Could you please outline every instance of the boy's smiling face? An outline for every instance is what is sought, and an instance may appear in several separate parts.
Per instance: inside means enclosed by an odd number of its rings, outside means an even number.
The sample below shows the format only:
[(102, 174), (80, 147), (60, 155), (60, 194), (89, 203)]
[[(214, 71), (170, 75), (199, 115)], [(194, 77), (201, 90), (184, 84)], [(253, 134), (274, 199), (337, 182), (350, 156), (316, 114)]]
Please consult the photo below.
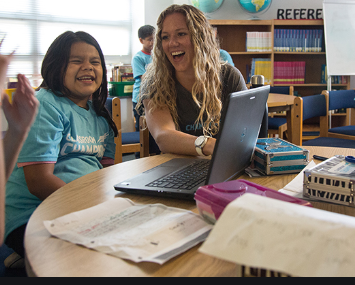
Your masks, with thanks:
[(154, 40), (155, 34), (153, 34), (143, 39), (141, 38), (139, 39), (142, 45), (143, 45), (143, 49), (145, 52), (150, 54), (153, 48), (154, 44)]

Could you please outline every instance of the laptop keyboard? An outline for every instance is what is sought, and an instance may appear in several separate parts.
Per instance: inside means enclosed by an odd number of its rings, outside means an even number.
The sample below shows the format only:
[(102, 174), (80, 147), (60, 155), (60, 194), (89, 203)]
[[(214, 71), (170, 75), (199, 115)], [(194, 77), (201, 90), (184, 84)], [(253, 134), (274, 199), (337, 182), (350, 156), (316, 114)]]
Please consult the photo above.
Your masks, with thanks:
[(171, 189), (191, 190), (197, 185), (201, 183), (206, 180), (208, 170), (210, 164), (210, 160), (200, 159), (193, 163), (182, 169), (167, 175), (152, 182), (145, 186), (151, 187), (155, 187)]

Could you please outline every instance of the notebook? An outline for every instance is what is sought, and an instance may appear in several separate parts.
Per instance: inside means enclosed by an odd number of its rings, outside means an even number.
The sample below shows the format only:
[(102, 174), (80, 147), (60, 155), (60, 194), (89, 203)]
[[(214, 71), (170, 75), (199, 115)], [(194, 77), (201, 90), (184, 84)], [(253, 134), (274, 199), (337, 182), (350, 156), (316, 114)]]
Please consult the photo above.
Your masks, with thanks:
[[(229, 94), (223, 107), (221, 115), (220, 129), (216, 139), (216, 145), (211, 160), (198, 157), (186, 158), (176, 158), (117, 184), (113, 186), (116, 190), (129, 193), (186, 199), (193, 199), (195, 193), (200, 186), (218, 183), (234, 179), (243, 174), (245, 169), (250, 165), (258, 137), (267, 102), (268, 95), (270, 90), (269, 85), (257, 88), (233, 93)], [(183, 181), (192, 179), (196, 181), (189, 185)]]

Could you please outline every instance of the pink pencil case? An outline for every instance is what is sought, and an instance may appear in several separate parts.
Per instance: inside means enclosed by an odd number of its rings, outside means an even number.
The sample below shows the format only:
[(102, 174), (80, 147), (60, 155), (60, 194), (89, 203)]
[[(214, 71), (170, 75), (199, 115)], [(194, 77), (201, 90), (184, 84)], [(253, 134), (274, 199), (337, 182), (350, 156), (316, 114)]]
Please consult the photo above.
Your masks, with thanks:
[(227, 205), (234, 200), (247, 193), (250, 193), (267, 197), (304, 206), (313, 207), (310, 203), (304, 200), (287, 195), (257, 184), (241, 179), (210, 185), (202, 186), (196, 191), (195, 196), (196, 204), (201, 216), (214, 224), (218, 219)]

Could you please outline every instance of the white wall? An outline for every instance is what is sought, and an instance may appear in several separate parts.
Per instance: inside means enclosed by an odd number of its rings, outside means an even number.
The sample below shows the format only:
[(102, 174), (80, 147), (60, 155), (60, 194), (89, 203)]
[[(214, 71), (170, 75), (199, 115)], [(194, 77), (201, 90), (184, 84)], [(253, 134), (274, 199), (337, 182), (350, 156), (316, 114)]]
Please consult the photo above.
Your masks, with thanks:
[[(322, 9), (323, 0), (286, 0), (272, 0), (272, 3), (269, 9), (264, 13), (260, 15), (256, 15), (262, 20), (268, 20), (277, 18), (277, 10), (281, 8), (282, 9)], [(207, 15), (208, 18), (213, 19), (227, 19), (246, 20), (250, 19), (251, 16), (243, 11), (240, 7), (236, 0), (224, 0), (224, 2), (220, 8), (215, 12)], [(174, 2), (177, 4), (191, 4), (191, 0), (175, 0)]]
[(135, 35), (137, 35), (136, 37), (132, 37), (131, 40), (132, 40), (131, 47), (132, 51), (132, 55), (135, 55), (138, 51), (142, 49), (142, 46), (138, 38), (138, 30), (141, 26), (145, 25), (145, 11), (146, 5), (145, 0), (131, 0), (133, 4), (133, 7), (137, 7), (137, 5), (143, 6), (143, 8), (141, 9), (134, 9), (136, 10), (132, 13), (133, 21), (132, 30)]
[(150, 25), (156, 27), (156, 23), (159, 16), (162, 11), (171, 5), (174, 4), (174, 0), (145, 0), (145, 24)]

